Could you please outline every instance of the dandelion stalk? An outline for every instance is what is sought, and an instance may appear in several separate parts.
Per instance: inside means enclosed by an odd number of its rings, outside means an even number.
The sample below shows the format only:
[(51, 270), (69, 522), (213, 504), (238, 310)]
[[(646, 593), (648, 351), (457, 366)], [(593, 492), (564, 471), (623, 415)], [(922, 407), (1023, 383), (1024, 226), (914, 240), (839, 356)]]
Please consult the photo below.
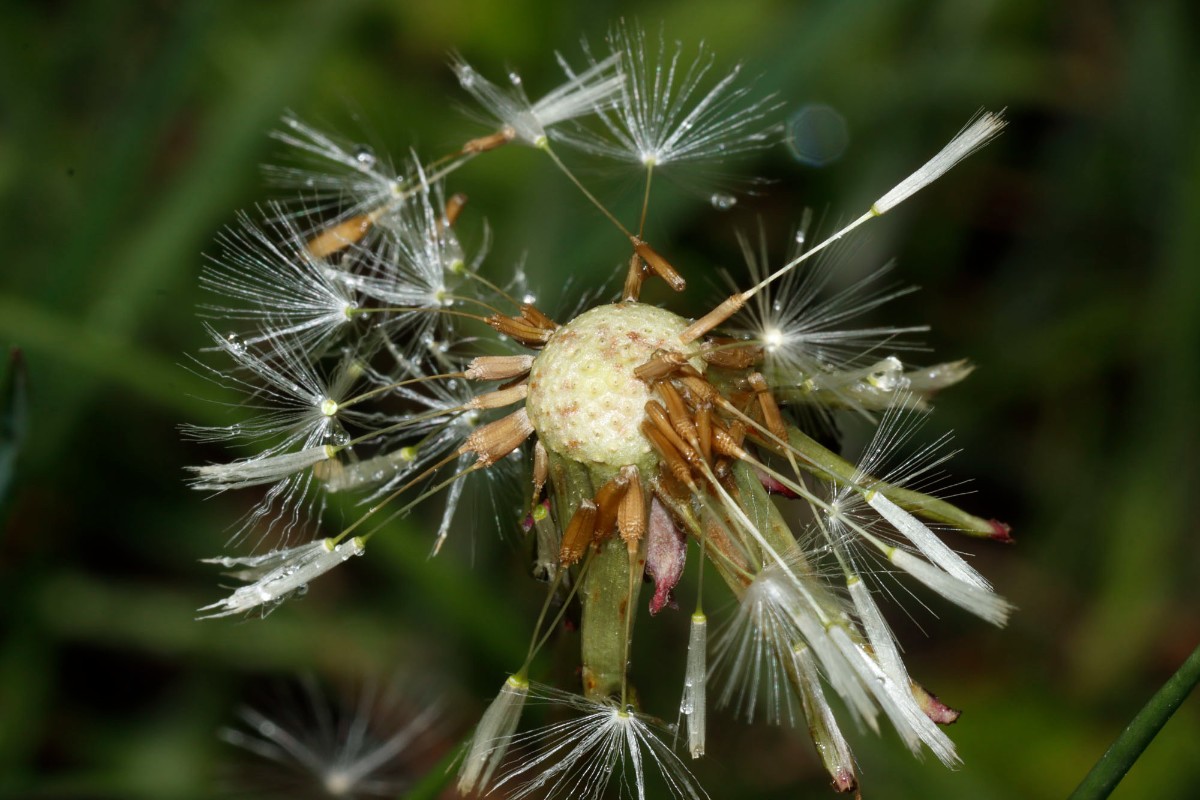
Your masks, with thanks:
[(1177, 670), (1135, 716), (1071, 794), (1069, 800), (1100, 800), (1109, 796), (1162, 728), (1200, 682), (1200, 646), (1198, 646)]
[(641, 582), (631, 585), (629, 559), (625, 545), (616, 537), (603, 544), (595, 556), (582, 590), (583, 612), (581, 627), (584, 695), (590, 699), (599, 699), (621, 694), (626, 678), (627, 631), (631, 629)]

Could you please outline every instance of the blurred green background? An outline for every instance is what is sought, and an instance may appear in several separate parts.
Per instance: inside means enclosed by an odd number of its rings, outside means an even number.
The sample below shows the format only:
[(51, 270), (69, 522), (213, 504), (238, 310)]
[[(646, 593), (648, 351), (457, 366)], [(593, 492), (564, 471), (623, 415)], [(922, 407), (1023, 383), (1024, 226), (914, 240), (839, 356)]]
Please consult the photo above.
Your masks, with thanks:
[[(443, 747), (467, 730), (521, 654), (541, 596), (519, 542), (496, 535), (484, 500), (438, 560), (426, 560), (436, 508), (378, 537), (369, 555), (325, 578), (266, 620), (193, 622), (194, 609), (220, 597), (217, 574), (196, 559), (219, 554), (248, 497), (204, 497), (185, 488), (182, 468), (222, 454), (179, 439), (178, 423), (219, 421), (212, 389), (183, 366), (204, 340), (195, 309), (202, 256), (237, 210), (268, 198), (258, 167), (280, 154), (267, 135), (285, 109), (401, 158), (412, 145), (433, 156), (481, 131), (459, 112), (466, 99), (444, 63), (452, 48), (493, 77), (513, 65), (535, 93), (558, 81), (553, 50), (572, 55), (624, 14), (690, 43), (704, 38), (728, 65), (740, 59), (786, 102), (785, 115), (817, 102), (837, 109), (850, 135), (844, 156), (818, 169), (777, 147), (750, 168), (775, 180), (724, 213), (690, 192), (665, 192), (654, 208), (653, 241), (685, 265), (692, 286), (674, 308), (696, 312), (720, 294), (703, 271), (738, 264), (732, 231), (761, 217), (780, 244), (808, 206), (827, 220), (848, 219), (938, 148), (980, 107), (1008, 109), (1011, 127), (994, 145), (875, 225), (847, 269), (867, 269), (895, 256), (900, 278), (924, 289), (883, 310), (891, 323), (929, 322), (938, 357), (971, 357), (981, 368), (941, 400), (927, 430), (955, 430), (954, 475), (974, 481), (965, 507), (1012, 523), (1017, 545), (966, 543), (980, 567), (1021, 610), (1002, 632), (947, 608), (893, 614), (913, 674), (965, 714), (951, 732), (967, 765), (956, 772), (912, 759), (893, 735), (852, 734), (867, 798), (1048, 798), (1066, 795), (1130, 717), (1200, 640), (1200, 537), (1196, 537), (1200, 270), (1199, 16), (1193, 4), (1017, 0), (783, 2), (779, 0), (555, 3), (542, 0), (407, 2), (6, 2), (0, 16), (0, 345), (21, 347), (29, 371), (28, 433), (0, 514), (0, 794), (9, 797), (208, 798), (233, 752), (214, 737), (259, 680), (308, 670), (335, 682), (401, 673), (448, 700)], [(496, 234), (485, 272), (500, 279), (521, 260), (552, 308), (567, 272), (583, 287), (612, 274), (625, 248), (536, 152), (515, 149), (478, 160), (450, 182), (472, 198), (463, 223), (478, 233), (485, 216)], [(720, 721), (697, 772), (713, 797), (833, 797), (804, 733)], [(1200, 705), (1194, 697), (1168, 725), (1114, 795), (1121, 798), (1200, 797)], [(672, 716), (683, 666), (685, 614), (642, 620), (634, 667), (651, 710)], [(571, 639), (544, 673), (571, 682)]]

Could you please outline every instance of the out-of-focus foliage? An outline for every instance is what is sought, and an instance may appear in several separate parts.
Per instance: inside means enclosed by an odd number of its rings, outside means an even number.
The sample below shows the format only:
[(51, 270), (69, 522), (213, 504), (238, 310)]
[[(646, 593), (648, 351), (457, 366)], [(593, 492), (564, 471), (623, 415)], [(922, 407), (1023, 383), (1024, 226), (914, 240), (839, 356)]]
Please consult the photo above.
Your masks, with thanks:
[[(956, 430), (955, 475), (974, 479), (964, 507), (1012, 523), (1017, 546), (969, 545), (996, 586), (1020, 608), (1008, 630), (988, 631), (947, 607), (893, 614), (913, 674), (965, 714), (952, 731), (967, 766), (955, 772), (913, 760), (893, 737), (855, 736), (866, 797), (1062, 797), (1200, 636), (1200, 540), (1195, 535), (1200, 347), (1200, 112), (1194, 76), (1200, 73), (1200, 19), (1189, 2), (1040, 2), (1036, 0), (655, 2), (197, 2), (9, 2), (0, 13), (0, 347), (20, 346), (28, 366), (28, 427), (6, 504), (0, 556), (0, 795), (27, 797), (210, 798), (231, 753), (215, 736), (257, 677), (309, 670), (338, 681), (405, 670), (438, 675), (464, 730), (505, 673), (518, 663), (541, 595), (507, 518), (498, 537), (485, 499), (438, 559), (427, 561), (431, 519), (405, 519), (374, 541), (374, 550), (264, 621), (193, 621), (194, 609), (221, 595), (199, 558), (219, 553), (247, 498), (204, 498), (183, 488), (181, 467), (218, 454), (179, 440), (176, 423), (223, 420), (220, 395), (185, 366), (204, 338), (194, 312), (202, 254), (237, 210), (268, 198), (257, 166), (279, 154), (267, 135), (285, 109), (402, 158), (411, 145), (432, 156), (481, 131), (457, 111), (464, 98), (444, 64), (453, 47), (493, 74), (511, 63), (534, 89), (557, 82), (553, 53), (599, 37), (622, 14), (688, 42), (704, 38), (727, 63), (739, 59), (796, 112), (815, 102), (836, 108), (850, 137), (842, 158), (816, 169), (775, 148), (755, 168), (779, 178), (723, 213), (685, 188), (657, 202), (653, 223), (691, 279), (692, 307), (718, 296), (715, 267), (738, 264), (733, 229), (763, 220), (781, 246), (807, 206), (827, 223), (848, 218), (937, 149), (978, 107), (1007, 108), (1011, 127), (994, 145), (882, 222), (851, 256), (848, 276), (896, 256), (899, 276), (924, 288), (888, 312), (931, 324), (938, 356), (972, 358), (979, 371), (941, 398), (930, 428)], [(457, 175), (451, 188), (471, 194), (463, 224), (479, 233), (485, 215), (496, 236), (485, 272), (501, 278), (519, 262), (553, 300), (568, 273), (583, 287), (617, 272), (625, 247), (588, 216), (594, 213), (538, 154), (517, 150), (482, 159)], [(714, 797), (832, 797), (804, 736), (721, 723), (697, 773)], [(1183, 797), (1200, 795), (1200, 708), (1193, 699), (1167, 726), (1114, 797)], [(663, 633), (633, 659), (660, 696), (681, 685), (686, 622), (655, 620)], [(918, 626), (938, 631), (924, 647)]]

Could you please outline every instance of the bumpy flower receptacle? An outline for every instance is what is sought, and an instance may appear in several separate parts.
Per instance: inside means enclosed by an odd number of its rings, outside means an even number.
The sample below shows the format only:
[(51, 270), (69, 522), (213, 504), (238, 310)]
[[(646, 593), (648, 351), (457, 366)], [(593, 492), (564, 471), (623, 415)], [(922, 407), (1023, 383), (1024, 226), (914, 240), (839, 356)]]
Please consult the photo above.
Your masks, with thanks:
[(634, 302), (600, 306), (586, 312), (555, 332), (532, 365), (526, 406), (531, 421), (542, 443), (550, 450), (577, 462), (603, 470), (634, 464), (649, 473), (657, 459), (639, 427), (645, 416), (644, 406), (652, 397), (647, 384), (635, 375), (635, 369), (648, 361), (657, 350), (683, 351), (696, 369), (704, 369), (697, 345), (681, 346), (678, 336), (688, 326), (688, 320), (664, 309)]

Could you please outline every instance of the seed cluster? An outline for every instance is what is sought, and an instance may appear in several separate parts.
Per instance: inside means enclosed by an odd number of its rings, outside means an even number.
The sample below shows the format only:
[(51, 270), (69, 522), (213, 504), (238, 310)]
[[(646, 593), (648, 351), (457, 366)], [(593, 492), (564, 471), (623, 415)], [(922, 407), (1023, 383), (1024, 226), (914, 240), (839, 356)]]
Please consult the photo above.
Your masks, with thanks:
[[(1004, 122), (984, 113), (929, 161), (845, 227), (813, 245), (798, 244), (778, 265), (741, 237), (751, 284), (693, 319), (639, 301), (647, 279), (682, 292), (688, 272), (646, 231), (656, 173), (716, 162), (769, 144), (775, 100), (753, 97), (736, 70), (709, 79), (713, 58), (703, 49), (689, 67), (663, 39), (649, 48), (643, 31), (620, 26), (609, 39), (611, 54), (565, 70), (565, 83), (532, 102), (518, 76), (502, 89), (455, 56), (453, 66), (463, 88), (495, 119), (496, 128), (431, 161), (414, 160), (401, 168), (288, 117), (278, 138), (329, 170), (274, 170), (301, 193), (298, 200), (269, 207), (264, 223), (244, 216), (203, 282), (226, 299), (206, 312), (253, 328), (245, 333), (210, 330), (213, 351), (233, 366), (209, 368), (219, 384), (242, 392), (248, 418), (232, 425), (188, 428), (196, 438), (249, 444), (249, 456), (193, 468), (193, 486), (213, 492), (259, 487), (263, 498), (244, 519), (239, 534), (284, 542), (263, 555), (211, 558), (245, 584), (203, 610), (209, 616), (268, 612), (396, 527), (387, 524), (437, 495), (446, 500), (439, 525), (428, 535), (435, 555), (450, 535), (467, 482), (527, 463), (530, 480), (518, 511), (532, 540), (534, 576), (550, 584), (524, 660), (507, 678), (464, 752), (459, 791), (598, 799), (618, 763), (643, 797), (645, 767), (658, 768), (675, 796), (699, 800), (704, 794), (656, 725), (675, 711), (636, 691), (630, 653), (643, 582), (653, 582), (652, 616), (694, 599), (682, 697), (678, 706), (691, 758), (705, 755), (709, 674), (721, 676), (720, 705), (807, 727), (836, 789), (857, 790), (856, 764), (833, 709), (842, 705), (860, 728), (875, 729), (885, 716), (912, 752), (928, 749), (946, 764), (957, 764), (956, 748), (940, 727), (958, 716), (910, 677), (877, 599), (879, 582), (898, 574), (991, 623), (1003, 625), (1012, 607), (939, 535), (943, 530), (1009, 542), (1007, 526), (968, 513), (914, 485), (943, 460), (931, 445), (897, 468), (886, 461), (913, 434), (935, 394), (970, 374), (966, 362), (907, 366), (893, 350), (920, 328), (850, 327), (849, 320), (908, 290), (878, 292), (869, 278), (821, 300), (830, 273), (817, 254), (910, 197), (990, 139)], [(537, 149), (591, 202), (612, 233), (613, 256), (628, 264), (618, 299), (564, 320), (534, 298), (521, 277), (492, 281), (457, 238), (466, 197), (446, 191), (445, 182), (468, 164), (521, 144)], [(639, 217), (624, 222), (578, 178), (559, 150), (631, 164), (643, 177)], [(568, 694), (529, 680), (538, 655), (577, 610), (580, 689)], [(876, 437), (856, 464), (826, 445), (840, 416), (878, 425)], [(313, 533), (329, 496), (354, 493), (360, 509), (340, 531), (293, 546), (287, 537)], [(539, 732), (515, 734), (530, 696), (559, 703), (574, 715)], [(736, 608), (716, 633), (711, 668), (704, 598), (723, 589)], [(719, 584), (679, 589), (689, 557), (710, 564)]]

